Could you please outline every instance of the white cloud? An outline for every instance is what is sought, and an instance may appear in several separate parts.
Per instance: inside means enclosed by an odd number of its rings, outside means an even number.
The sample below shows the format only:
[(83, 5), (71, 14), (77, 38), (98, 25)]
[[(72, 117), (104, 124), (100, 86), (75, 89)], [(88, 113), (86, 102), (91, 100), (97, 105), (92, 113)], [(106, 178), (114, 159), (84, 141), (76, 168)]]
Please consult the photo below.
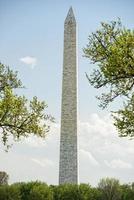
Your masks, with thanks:
[(82, 149), (80, 149), (80, 157), (84, 157), (84, 159), (89, 160), (92, 165), (98, 166), (100, 164), (98, 162), (94, 157), (89, 151), (86, 151)]
[(31, 68), (34, 68), (37, 62), (37, 58), (35, 57), (30, 56), (26, 56), (21, 58), (20, 57), (20, 61), (26, 64), (31, 66)]
[(29, 138), (24, 139), (24, 142), (23, 143), (28, 145), (29, 146), (36, 148), (41, 148), (45, 146), (46, 144), (45, 139), (34, 136), (30, 136)]
[(109, 167), (115, 169), (131, 169), (132, 168), (132, 164), (130, 163), (124, 162), (123, 160), (119, 159), (115, 159), (109, 162), (106, 160), (103, 162)]
[(48, 159), (39, 159), (41, 160), (34, 158), (31, 159), (31, 160), (36, 163), (42, 167), (51, 166), (53, 165), (53, 161)]
[(45, 138), (41, 138), (33, 135), (27, 138), (24, 138), (23, 143), (23, 145), (26, 145), (32, 148), (47, 148), (47, 146), (51, 143), (55, 142), (56, 141), (60, 139), (56, 136), (59, 136), (59, 132), (60, 128), (59, 124), (53, 123), (51, 123), (50, 126), (50, 132), (47, 134), (46, 134)]
[[(126, 138), (119, 138), (111, 119), (109, 116), (101, 117), (97, 114), (92, 114), (86, 122), (79, 121), (78, 128), (78, 142), (79, 146), (78, 150), (79, 156), (79, 176), (80, 182), (90, 183), (95, 185), (99, 180), (100, 178), (107, 177), (115, 177), (119, 179), (123, 182), (130, 182), (134, 180), (134, 173), (132, 173), (134, 164), (134, 159), (133, 155), (134, 151), (134, 140), (129, 140)], [(59, 151), (60, 129), (60, 125), (55, 123), (51, 126), (51, 130), (48, 134), (45, 139), (35, 137), (27, 138), (22, 142), (18, 144), (14, 144), (10, 151), (11, 153), (5, 154), (7, 153), (0, 154), (1, 160), (0, 165), (0, 169), (6, 170), (10, 175), (10, 182), (18, 181), (23, 180), (23, 181), (32, 180), (40, 180), (45, 181), (49, 184), (58, 184), (59, 157)], [(36, 170), (39, 173), (35, 173)], [(15, 161), (13, 164), (13, 159)]]

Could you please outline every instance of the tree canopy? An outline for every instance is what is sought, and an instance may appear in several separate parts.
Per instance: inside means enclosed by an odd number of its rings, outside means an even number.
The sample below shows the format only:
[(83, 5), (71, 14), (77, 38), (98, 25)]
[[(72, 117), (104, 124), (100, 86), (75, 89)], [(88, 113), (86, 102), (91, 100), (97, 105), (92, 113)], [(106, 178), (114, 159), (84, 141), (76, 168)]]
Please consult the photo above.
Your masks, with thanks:
[(134, 137), (134, 31), (127, 29), (123, 27), (120, 20), (116, 21), (113, 21), (109, 23), (101, 23), (101, 28), (89, 36), (87, 45), (84, 49), (84, 56), (90, 59), (91, 63), (95, 64), (95, 67), (90, 75), (86, 74), (87, 77), (91, 85), (98, 89), (101, 88), (106, 88), (108, 92), (103, 92), (100, 96), (96, 97), (100, 100), (100, 107), (105, 108), (118, 97), (122, 98), (123, 105), (115, 112), (113, 112), (114, 122), (115, 125), (118, 130), (120, 136), (125, 136)]
[(119, 180), (118, 180), (114, 178), (103, 178), (103, 180), (102, 178), (98, 184), (98, 188), (102, 193), (103, 200), (121, 200), (121, 196), (120, 185)]
[(4, 185), (8, 184), (8, 181), (9, 177), (7, 173), (3, 171), (0, 171), (0, 185)]
[(118, 180), (114, 179), (106, 178), (99, 181), (98, 187), (93, 187), (88, 184), (79, 184), (81, 185), (68, 184), (55, 186), (53, 185), (48, 186), (46, 183), (35, 181), (37, 182), (30, 182), (26, 183), (22, 182), (18, 183), (15, 183), (11, 185), (0, 185), (0, 200), (12, 200), (10, 199), (17, 200), (134, 200), (134, 192), (133, 183), (131, 184), (125, 184), (121, 185)]
[(21, 96), (17, 95), (15, 89), (19, 88), (23, 88), (22, 83), (18, 78), (17, 72), (12, 71), (9, 67), (1, 63), (0, 64), (0, 131), (2, 143), (8, 148), (9, 146), (9, 139), (11, 136), (14, 141), (20, 140), (23, 137), (27, 137), (31, 135), (32, 134), (37, 135), (35, 136), (45, 137), (47, 132), (49, 131), (49, 126), (47, 122), (49, 121), (53, 121), (53, 118), (45, 113), (45, 109), (47, 108), (47, 104), (43, 101), (39, 101), (36, 96), (29, 102), (27, 98), (25, 96)]

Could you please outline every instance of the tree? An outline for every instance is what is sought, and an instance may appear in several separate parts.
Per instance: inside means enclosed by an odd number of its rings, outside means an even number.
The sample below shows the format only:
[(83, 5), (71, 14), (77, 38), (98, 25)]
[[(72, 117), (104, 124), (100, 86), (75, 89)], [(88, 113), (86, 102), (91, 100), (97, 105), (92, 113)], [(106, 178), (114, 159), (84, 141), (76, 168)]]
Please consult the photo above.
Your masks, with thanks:
[(133, 183), (132, 185), (128, 184), (130, 185), (126, 184), (122, 184), (124, 185), (121, 185), (121, 193), (122, 195), (121, 199), (124, 200), (134, 200), (134, 192)]
[(97, 97), (100, 101), (100, 105), (103, 109), (105, 108), (118, 97), (123, 97), (123, 105), (120, 109), (113, 113), (114, 123), (119, 132), (119, 136), (127, 136), (134, 137), (134, 31), (122, 27), (120, 20), (116, 21), (112, 21), (111, 23), (101, 23), (101, 28), (94, 33), (89, 36), (87, 45), (84, 49), (84, 55), (91, 60), (93, 64), (98, 65), (92, 72), (90, 76), (86, 73), (86, 77), (88, 78), (90, 84), (97, 88), (97, 89), (101, 88), (105, 88), (110, 91), (107, 93), (103, 92), (99, 97)]
[(37, 135), (35, 136), (45, 137), (47, 132), (49, 131), (49, 126), (47, 125), (47, 121), (53, 121), (53, 118), (45, 113), (45, 109), (47, 108), (47, 104), (43, 101), (38, 101), (37, 97), (33, 97), (33, 99), (29, 102), (26, 98), (25, 96), (18, 96), (15, 89), (21, 88), (23, 87), (21, 82), (18, 78), (17, 72), (13, 72), (9, 67), (0, 63), (0, 129), (2, 141), (4, 145), (8, 148), (9, 147), (8, 140), (11, 135), (14, 141), (21, 139), (23, 137), (27, 137), (31, 135), (32, 134)]
[(21, 200), (21, 197), (19, 188), (13, 185), (8, 186), (10, 185), (2, 185), (4, 186), (0, 186), (0, 200)]
[(9, 177), (7, 173), (2, 171), (0, 171), (0, 185), (4, 185), (8, 184), (8, 181)]
[(117, 179), (111, 178), (107, 178), (105, 179), (101, 179), (98, 185), (99, 190), (102, 192), (102, 199), (105, 200), (120, 200), (121, 198), (121, 194), (119, 181)]
[(36, 185), (31, 189), (28, 200), (38, 200), (36, 199), (41, 200), (53, 200), (53, 194), (51, 190), (48, 185), (44, 183), (40, 183), (40, 185)]
[(53, 197), (54, 195), (54, 200), (74, 200), (79, 199), (79, 192), (78, 185), (72, 184), (63, 184), (65, 185), (54, 186), (52, 187), (51, 185), (52, 190), (54, 194)]
[(94, 188), (87, 184), (80, 184), (79, 187), (79, 200), (101, 200), (102, 195), (100, 191), (96, 188)]

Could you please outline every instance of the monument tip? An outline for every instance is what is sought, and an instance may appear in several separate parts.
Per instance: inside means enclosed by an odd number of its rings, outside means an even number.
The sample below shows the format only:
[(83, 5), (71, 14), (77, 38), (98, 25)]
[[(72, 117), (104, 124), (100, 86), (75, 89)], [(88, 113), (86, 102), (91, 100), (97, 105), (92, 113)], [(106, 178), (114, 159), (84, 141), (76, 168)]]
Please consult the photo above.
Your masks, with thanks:
[(73, 9), (71, 5), (69, 9), (68, 13), (69, 12), (73, 13)]
[(76, 23), (76, 22), (73, 10), (72, 5), (69, 9), (67, 16), (65, 20), (65, 23), (72, 22), (72, 23)]

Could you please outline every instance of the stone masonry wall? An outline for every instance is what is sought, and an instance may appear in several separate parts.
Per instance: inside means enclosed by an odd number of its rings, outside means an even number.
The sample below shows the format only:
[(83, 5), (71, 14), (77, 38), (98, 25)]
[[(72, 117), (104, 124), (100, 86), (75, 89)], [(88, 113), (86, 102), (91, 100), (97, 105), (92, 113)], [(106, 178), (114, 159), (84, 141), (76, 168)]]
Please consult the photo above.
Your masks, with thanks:
[(64, 25), (64, 49), (63, 70), (62, 91), (62, 102), (61, 123), (61, 128), (60, 149), (60, 159), (59, 180), (59, 184), (69, 183), (73, 183), (77, 184), (78, 179), (77, 174), (78, 169), (77, 168), (77, 58), (76, 37), (76, 23), (72, 8), (70, 8)]

